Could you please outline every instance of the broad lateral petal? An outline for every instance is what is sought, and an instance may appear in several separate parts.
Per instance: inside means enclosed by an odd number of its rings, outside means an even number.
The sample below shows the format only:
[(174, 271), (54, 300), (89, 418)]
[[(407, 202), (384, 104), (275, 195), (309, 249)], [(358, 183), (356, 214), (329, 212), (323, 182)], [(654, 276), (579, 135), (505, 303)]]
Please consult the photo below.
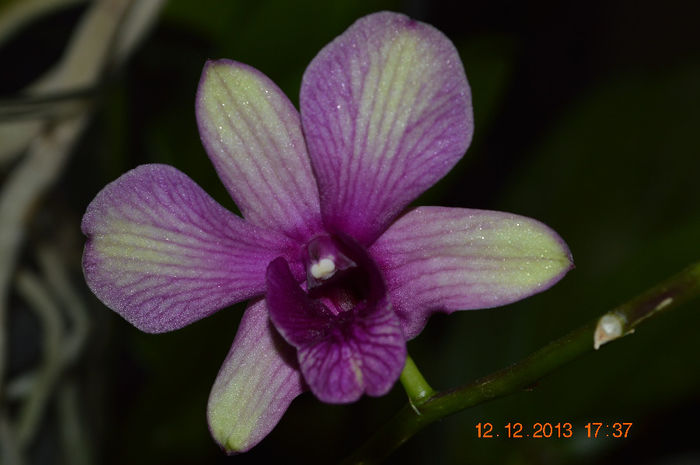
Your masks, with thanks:
[(241, 321), (235, 340), (214, 384), (209, 398), (207, 415), (211, 433), (221, 447), (231, 454), (248, 450), (259, 442), (275, 427), (293, 399), (306, 390), (295, 358), (294, 349), (281, 338), (269, 321), (265, 300), (259, 300), (248, 307)]
[(256, 224), (281, 231), (295, 238), (307, 238), (320, 228), (320, 212), (317, 184), (312, 172), (301, 130), (299, 114), (290, 101), (270, 79), (252, 67), (229, 60), (209, 61), (204, 67), (196, 99), (196, 115), (202, 142), (220, 177), (246, 219)]
[(175, 330), (231, 304), (265, 293), (265, 269), (270, 260), (293, 247), (292, 240), (281, 234), (255, 227), (221, 207), (187, 176), (173, 167), (155, 164), (138, 166), (104, 188), (89, 205), (82, 221), (82, 231), (88, 237), (83, 256), (83, 268), (87, 284), (100, 300), (142, 331), (157, 333)]
[(332, 403), (346, 403), (356, 401), (364, 393), (373, 396), (381, 396), (387, 393), (399, 377), (405, 363), (406, 347), (399, 319), (393, 312), (388, 299), (383, 295), (377, 300), (371, 298), (360, 302), (353, 308), (335, 315), (319, 300), (311, 299), (296, 283), (284, 259), (276, 259), (269, 267), (267, 275), (268, 291), (266, 297), (272, 322), (286, 340), (296, 348), (301, 371), (311, 391), (322, 401)]
[(384, 273), (394, 309), (400, 320), (407, 340), (414, 337), (422, 330), (431, 313), (494, 307), (507, 304), (545, 290), (561, 279), (573, 266), (571, 254), (566, 244), (553, 230), (536, 220), (512, 214), (490, 211), (434, 207), (421, 207), (410, 211), (396, 221), (371, 247), (370, 252)]
[(458, 53), (450, 41), (432, 26), (412, 20), (401, 14), (383, 12), (363, 17), (323, 49), (313, 60), (303, 76), (300, 99), (303, 127), (313, 166), (318, 179), (323, 219), (328, 227), (351, 235), (364, 245), (370, 244), (406, 205), (447, 173), (466, 151), (473, 133), (473, 121), (470, 91)]

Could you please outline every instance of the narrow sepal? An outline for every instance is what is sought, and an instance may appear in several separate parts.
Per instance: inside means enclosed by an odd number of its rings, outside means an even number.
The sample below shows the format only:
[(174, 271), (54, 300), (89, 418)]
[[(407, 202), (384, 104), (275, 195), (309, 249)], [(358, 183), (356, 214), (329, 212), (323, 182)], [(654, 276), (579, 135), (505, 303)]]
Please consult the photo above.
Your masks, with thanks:
[(230, 454), (247, 451), (263, 439), (276, 425), (294, 398), (306, 390), (298, 367), (293, 348), (282, 339), (269, 321), (265, 300), (260, 300), (250, 305), (243, 316), (233, 344), (214, 383), (209, 399), (207, 414), (210, 431), (220, 446)]
[(196, 115), (202, 142), (220, 177), (246, 219), (255, 224), (282, 231), (295, 238), (306, 238), (320, 228), (320, 211), (317, 184), (312, 172), (301, 129), (299, 114), (289, 100), (273, 82), (258, 70), (244, 64), (228, 60), (209, 61), (203, 70), (196, 99)]

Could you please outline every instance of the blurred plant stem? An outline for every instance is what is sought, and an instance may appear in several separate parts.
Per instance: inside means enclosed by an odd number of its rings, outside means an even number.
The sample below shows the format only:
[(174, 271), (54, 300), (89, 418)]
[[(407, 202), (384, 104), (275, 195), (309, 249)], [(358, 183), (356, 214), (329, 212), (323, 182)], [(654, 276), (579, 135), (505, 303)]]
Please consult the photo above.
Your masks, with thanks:
[(676, 307), (700, 294), (700, 262), (696, 262), (679, 273), (596, 319), (548, 344), (521, 361), (469, 384), (454, 389), (438, 392), (418, 403), (411, 401), (354, 453), (343, 461), (344, 465), (355, 464), (367, 465), (380, 463), (402, 444), (423, 428), (441, 418), (487, 401), (518, 392), (576, 358), (613, 340), (632, 333), (640, 323), (662, 312)]
[[(80, 389), (66, 373), (83, 350), (88, 332), (88, 317), (78, 293), (74, 292), (56, 245), (27, 253), (41, 266), (42, 276), (31, 272), (21, 256), (32, 217), (42, 210), (42, 199), (58, 180), (74, 146), (91, 118), (98, 90), (107, 78), (134, 50), (156, 19), (165, 0), (97, 0), (89, 2), (58, 63), (20, 93), (0, 100), (0, 168), (7, 171), (0, 193), (0, 464), (15, 465), (25, 463), (27, 452), (31, 450), (46, 419), (52, 403), (58, 403), (65, 463), (89, 463), (89, 452), (76, 401)], [(7, 379), (9, 340), (8, 313), (15, 308), (19, 311), (32, 310), (41, 323), (43, 357), (38, 366)], [(0, 41), (6, 40), (36, 17), (81, 0), (32, 0), (27, 2), (16, 0), (0, 11)], [(13, 279), (16, 283), (17, 305), (11, 298)]]
[(0, 9), (0, 45), (10, 38), (25, 25), (33, 20), (60, 8), (68, 6), (77, 3), (85, 2), (87, 0), (11, 0), (4, 3)]

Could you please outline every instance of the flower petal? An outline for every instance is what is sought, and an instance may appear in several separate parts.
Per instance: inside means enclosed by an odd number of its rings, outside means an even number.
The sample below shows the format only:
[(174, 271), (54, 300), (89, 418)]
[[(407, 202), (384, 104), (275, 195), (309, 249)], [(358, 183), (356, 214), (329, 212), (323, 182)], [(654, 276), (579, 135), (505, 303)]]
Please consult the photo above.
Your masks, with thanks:
[(279, 257), (270, 263), (267, 272), (267, 293), (266, 298), (270, 313), (270, 318), (282, 336), (291, 344), (297, 347), (307, 344), (315, 339), (317, 335), (327, 332), (332, 325), (333, 315), (320, 300), (311, 299), (300, 287), (292, 275), (285, 258)]
[(404, 366), (406, 358), (406, 345), (399, 320), (386, 300), (382, 303), (356, 309), (351, 317), (337, 325), (325, 336), (298, 348), (298, 359), (304, 378), (314, 393), (320, 400), (330, 403), (347, 403), (357, 401), (364, 391), (371, 396), (381, 396), (387, 393), (398, 379)]
[(269, 321), (267, 309), (264, 299), (249, 306), (242, 319), (232, 347), (216, 379), (209, 398), (207, 415), (211, 433), (218, 443), (229, 453), (242, 452), (248, 450), (259, 442), (275, 427), (293, 399), (306, 389), (297, 365), (293, 347), (284, 342)]
[(434, 27), (395, 13), (384, 12), (363, 17), (323, 49), (310, 64), (303, 77), (300, 99), (302, 118), (307, 144), (319, 185), (323, 218), (331, 232), (344, 231), (365, 245), (370, 244), (405, 206), (449, 171), (467, 149), (473, 133), (473, 121), (470, 91), (458, 53), (450, 41)]
[(301, 371), (312, 392), (322, 401), (332, 403), (346, 403), (356, 401), (364, 392), (372, 396), (380, 396), (389, 391), (402, 371), (406, 356), (406, 347), (399, 320), (393, 312), (384, 292), (379, 300), (371, 298), (359, 302), (354, 308), (335, 315), (319, 300), (311, 299), (296, 283), (285, 260), (279, 257), (269, 265), (267, 276), (268, 289), (267, 300), (271, 319), (282, 336), (296, 348)]
[(252, 67), (228, 60), (219, 60), (206, 63), (200, 81), (196, 101), (196, 114), (202, 142), (220, 177), (246, 219), (255, 224), (282, 231), (293, 237), (305, 239), (317, 231), (320, 224), (320, 211), (316, 181), (313, 175), (302, 135), (299, 114), (288, 99), (270, 79)]
[(507, 304), (547, 289), (563, 277), (572, 267), (572, 258), (568, 248), (561, 238), (547, 226), (533, 219), (501, 212), (434, 207), (420, 207), (409, 212), (396, 221), (371, 247), (370, 251), (384, 274), (395, 311), (401, 321), (405, 336), (409, 339), (420, 333), (430, 315), (437, 311), (449, 313), (456, 310), (486, 308)]
[(87, 284), (100, 300), (141, 330), (148, 332), (164, 332), (180, 328), (233, 303), (264, 293), (266, 266), (272, 259), (291, 247), (292, 240), (282, 235), (253, 226), (224, 209), (183, 173), (168, 165), (142, 165), (122, 176), (104, 188), (89, 205), (82, 221), (82, 232), (88, 237), (83, 256), (83, 267)]

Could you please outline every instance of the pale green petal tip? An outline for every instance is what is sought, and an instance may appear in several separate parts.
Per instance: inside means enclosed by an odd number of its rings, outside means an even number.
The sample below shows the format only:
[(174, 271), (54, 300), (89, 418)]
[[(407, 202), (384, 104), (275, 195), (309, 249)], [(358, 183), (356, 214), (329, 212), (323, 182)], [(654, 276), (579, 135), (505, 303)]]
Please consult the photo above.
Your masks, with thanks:
[[(249, 66), (229, 60), (209, 61), (205, 67), (201, 90), (201, 97), (205, 98), (209, 110), (225, 114), (232, 110), (234, 105), (239, 112), (257, 102), (254, 110), (259, 110), (258, 106), (266, 107), (266, 102), (269, 95), (263, 87), (265, 78), (258, 72)], [(227, 103), (231, 104), (232, 108), (226, 108)]]
[(207, 408), (207, 416), (210, 432), (221, 448), (230, 454), (245, 452), (263, 440), (277, 424), (293, 399), (304, 390), (298, 370), (287, 362), (288, 358), (277, 347), (279, 336), (271, 329), (265, 300), (261, 300), (247, 308), (239, 326), (234, 343), (212, 387)]
[(513, 274), (509, 273), (509, 281), (514, 285), (524, 289), (529, 288), (536, 292), (546, 289), (558, 281), (570, 270), (574, 267), (572, 255), (568, 247), (558, 234), (547, 226), (535, 220), (525, 221), (517, 220), (499, 231), (501, 237), (499, 242), (507, 244), (515, 248), (503, 256), (503, 261), (515, 261), (508, 267), (504, 267), (504, 271), (517, 271)]
[(210, 402), (208, 410), (208, 420), (210, 431), (213, 437), (220, 446), (227, 454), (232, 455), (249, 450), (253, 445), (251, 438), (257, 418), (235, 415), (236, 410), (230, 402), (226, 402), (226, 397)]

